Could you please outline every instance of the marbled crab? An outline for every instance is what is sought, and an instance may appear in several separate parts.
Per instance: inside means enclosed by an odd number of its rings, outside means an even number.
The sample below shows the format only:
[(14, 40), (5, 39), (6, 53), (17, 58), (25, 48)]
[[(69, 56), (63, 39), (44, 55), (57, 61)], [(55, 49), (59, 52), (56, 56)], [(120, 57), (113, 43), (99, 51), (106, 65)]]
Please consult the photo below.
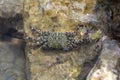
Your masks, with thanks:
[[(80, 25), (78, 25), (74, 30), (74, 32), (67, 32), (63, 33), (57, 32), (41, 31), (32, 27), (31, 25), (30, 27), (30, 31), (31, 29), (32, 34), (38, 34), (37, 37), (30, 37), (26, 36), (26, 38), (29, 42), (30, 40), (30, 45), (34, 48), (38, 48), (42, 47), (42, 49), (47, 50), (54, 50), (54, 49), (67, 51), (80, 47), (80, 45), (81, 45), (90, 41), (89, 39), (88, 32), (89, 34), (89, 30), (86, 26)], [(78, 34), (79, 30), (83, 32), (80, 32), (83, 34)], [(77, 37), (78, 35), (82, 37), (80, 39)]]

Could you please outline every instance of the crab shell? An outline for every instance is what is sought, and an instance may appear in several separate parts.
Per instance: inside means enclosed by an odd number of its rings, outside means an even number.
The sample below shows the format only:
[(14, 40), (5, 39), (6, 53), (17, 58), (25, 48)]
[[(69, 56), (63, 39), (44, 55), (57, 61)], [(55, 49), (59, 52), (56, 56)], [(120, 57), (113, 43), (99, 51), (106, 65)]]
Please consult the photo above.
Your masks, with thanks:
[(59, 49), (63, 48), (67, 46), (67, 42), (68, 40), (66, 35), (62, 33), (51, 33), (48, 38), (48, 46), (51, 48), (55, 48)]

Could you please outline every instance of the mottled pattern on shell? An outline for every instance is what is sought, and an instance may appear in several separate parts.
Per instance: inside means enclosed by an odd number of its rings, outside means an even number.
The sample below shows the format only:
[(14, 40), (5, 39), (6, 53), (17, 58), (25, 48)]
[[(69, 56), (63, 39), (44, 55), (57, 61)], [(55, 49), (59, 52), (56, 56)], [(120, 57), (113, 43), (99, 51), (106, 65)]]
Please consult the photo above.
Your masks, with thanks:
[[(58, 49), (62, 50), (67, 51), (71, 50), (75, 48), (79, 48), (81, 44), (84, 44), (90, 42), (88, 32), (89, 34), (89, 28), (86, 27), (82, 25), (78, 25), (75, 29), (74, 32), (67, 32), (63, 33), (57, 32), (41, 31), (36, 29), (32, 27), (30, 27), (32, 33), (35, 34), (39, 34), (35, 37), (28, 37), (31, 41), (30, 45), (31, 43), (33, 48), (38, 48), (42, 47), (44, 49)], [(81, 32), (81, 34), (78, 34), (79, 29)], [(80, 39), (78, 36), (78, 35), (82, 37)]]
[(66, 46), (67, 42), (67, 38), (65, 34), (61, 33), (52, 33), (49, 35), (48, 42), (49, 47), (56, 48), (62, 48)]

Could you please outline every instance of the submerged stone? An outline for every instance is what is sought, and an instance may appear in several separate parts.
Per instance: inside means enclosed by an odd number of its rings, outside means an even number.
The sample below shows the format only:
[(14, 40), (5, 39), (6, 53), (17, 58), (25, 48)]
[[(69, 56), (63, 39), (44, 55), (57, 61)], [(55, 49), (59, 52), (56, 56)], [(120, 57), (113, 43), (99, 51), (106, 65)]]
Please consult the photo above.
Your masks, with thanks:
[(25, 69), (25, 60), (24, 51), (18, 46), (16, 46), (16, 45), (9, 42), (0, 42), (0, 80), (26, 80)]
[(103, 47), (101, 52), (101, 56), (100, 54), (98, 61), (97, 62), (89, 74), (87, 78), (87, 80), (100, 80), (98, 79), (107, 80), (119, 80), (120, 78), (119, 74), (120, 75), (119, 69), (120, 67), (119, 63), (120, 63), (119, 61), (120, 57), (120, 49), (116, 41), (108, 39), (109, 38), (107, 38), (103, 40)]

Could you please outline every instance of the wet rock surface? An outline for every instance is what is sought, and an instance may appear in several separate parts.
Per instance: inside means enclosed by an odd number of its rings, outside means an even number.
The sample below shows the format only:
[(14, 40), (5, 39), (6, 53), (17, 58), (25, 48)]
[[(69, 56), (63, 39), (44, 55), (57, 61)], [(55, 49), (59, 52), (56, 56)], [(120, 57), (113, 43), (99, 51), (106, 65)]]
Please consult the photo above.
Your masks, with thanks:
[(22, 14), (23, 6), (23, 0), (0, 0), (0, 17), (9, 18), (9, 17), (13, 17), (17, 14)]
[[(93, 43), (95, 44), (82, 45), (82, 46), (79, 50), (67, 52), (59, 51), (41, 51), (41, 49), (37, 49), (37, 50), (32, 49), (32, 52), (31, 50), (27, 51), (32, 53), (28, 53), (27, 56), (29, 58), (29, 62), (31, 75), (31, 79), (34, 80), (34, 79), (39, 80), (49, 80), (47, 79), (52, 80), (66, 80), (64, 79), (72, 80), (76, 80), (83, 67), (83, 63), (88, 61), (92, 59), (98, 54), (101, 49), (100, 45), (97, 49), (96, 45), (97, 47), (99, 43)], [(85, 47), (87, 50), (87, 51), (84, 49)]]
[(110, 39), (106, 37), (107, 38), (103, 40), (103, 49), (102, 47), (101, 55), (99, 57), (97, 62), (93, 68), (90, 72), (87, 78), (87, 80), (100, 80), (98, 79), (107, 80), (120, 80), (120, 67), (119, 63), (120, 63), (119, 61), (120, 57), (120, 49), (116, 41), (114, 40), (110, 40)]
[[(20, 7), (20, 5), (15, 4), (20, 1), (14, 2), (6, 0), (1, 0), (0, 3), (0, 80), (24, 80), (28, 79), (26, 77), (26, 64), (25, 66), (26, 62), (24, 49), (25, 45), (25, 43), (23, 39), (22, 40), (23, 36), (23, 19), (22, 14), (20, 14), (16, 12), (13, 12), (16, 10), (13, 10)], [(1, 14), (2, 12), (2, 16)]]
[[(92, 9), (95, 3), (95, 1), (82, 0), (78, 1), (73, 1), (71, 2), (70, 0), (66, 1), (63, 0), (59, 1), (50, 0), (46, 1), (39, 0), (31, 1), (33, 0), (26, 1), (28, 0), (25, 1), (24, 12), (25, 17), (24, 22), (24, 26), (25, 34), (29, 37), (40, 38), (38, 37), (42, 35), (37, 36), (36, 34), (31, 33), (32, 31), (29, 26), (31, 26), (37, 30), (40, 31), (46, 31), (62, 33), (64, 34), (66, 32), (74, 32), (74, 28), (79, 24), (87, 25), (88, 22), (89, 24), (89, 21), (96, 21), (96, 18), (91, 9)], [(81, 72), (83, 68), (83, 64), (96, 57), (96, 55), (99, 55), (99, 51), (101, 50), (101, 43), (98, 41), (93, 41), (93, 42), (79, 45), (80, 47), (79, 49), (75, 50), (68, 51), (68, 52), (56, 50), (55, 51), (51, 50), (51, 51), (46, 50), (42, 50), (41, 47), (40, 47), (36, 49), (30, 48), (30, 46), (28, 44), (26, 47), (26, 55), (28, 59), (29, 67), (28, 74), (30, 74), (30, 76), (28, 75), (29, 78), (33, 80), (74, 80), (78, 79), (79, 75)], [(100, 38), (100, 34), (102, 34), (101, 30), (99, 30), (96, 26), (94, 37), (92, 34), (91, 37), (93, 39)], [(88, 24), (88, 26), (86, 27), (93, 27), (93, 26)], [(81, 33), (82, 35), (83, 33), (79, 31), (80, 34), (78, 34), (79, 37)], [(27, 44), (30, 42), (26, 40)], [(82, 37), (81, 35), (80, 39)], [(85, 77), (87, 75), (86, 73)], [(94, 34), (94, 29), (93, 32)]]
[[(113, 39), (117, 39), (119, 42), (120, 35), (120, 16), (120, 1), (118, 0), (110, 1), (112, 0), (79, 0), (75, 1), (67, 0), (59, 0), (61, 1), (55, 0), (23, 0), (9, 0), (0, 0), (0, 56), (0, 80), (86, 80), (86, 76), (88, 80), (95, 80), (102, 79), (111, 80), (109, 79), (115, 80), (119, 80), (120, 78), (120, 50), (118, 44), (120, 44), (112, 40)], [(25, 44), (23, 40), (21, 40), (23, 37), (23, 14), (24, 16), (24, 25), (25, 35), (34, 36), (31, 32), (28, 26), (32, 26), (43, 31), (59, 32), (61, 33), (68, 32), (72, 32), (76, 26), (76, 25), (81, 24), (85, 25), (91, 23), (93, 24), (88, 26), (90, 27), (94, 25), (94, 26), (96, 30), (95, 34), (91, 36), (92, 39), (101, 38), (100, 34), (107, 34), (111, 39), (107, 39), (102, 41), (98, 41), (82, 45), (81, 44), (79, 49), (68, 52), (60, 51), (44, 51), (39, 48), (37, 49), (33, 49), (29, 47), (31, 46), (27, 46), (25, 50), (26, 52), (26, 56), (24, 53), (24, 48)], [(24, 12), (22, 15), (23, 6), (24, 4)], [(94, 63), (96, 65), (93, 67)], [(25, 56), (28, 57), (25, 59)], [(80, 34), (82, 34), (81, 31)], [(27, 59), (26, 63), (25, 61)]]
[(16, 43), (15, 42), (18, 42), (14, 40), (14, 42), (14, 43), (11, 42), (4, 42), (0, 41), (0, 80), (26, 80), (25, 71), (25, 57), (23, 49), (18, 45)]
[(106, 34), (110, 37), (114, 37), (112, 38), (119, 40), (120, 38), (120, 32), (119, 34), (120, 30), (120, 1), (118, 0), (111, 1), (107, 0), (97, 0), (96, 5), (94, 8), (94, 12), (96, 15), (99, 22), (99, 24), (98, 24), (102, 29), (104, 32)]
[(10, 37), (10, 40), (13, 36), (13, 38), (17, 37), (16, 38), (22, 39), (23, 33), (23, 18), (22, 14), (17, 14), (16, 16), (7, 18), (0, 17), (0, 40), (2, 40), (5, 36)]
[(30, 25), (37, 28), (42, 30), (43, 31), (47, 31), (64, 32), (68, 32), (73, 31), (73, 30), (76, 26), (77, 25), (80, 23), (84, 23), (84, 22), (86, 23), (90, 21), (97, 21), (96, 18), (96, 17), (93, 13), (92, 9), (95, 5), (96, 1), (92, 0), (94, 1), (84, 0), (73, 1), (67, 0), (68, 1), (60, 0), (62, 1), (53, 0), (49, 0), (45, 1), (41, 0), (34, 0), (36, 1), (30, 0), (25, 0), (24, 5), (25, 3), (24, 10), (24, 14), (23, 14), (25, 17), (25, 26), (24, 28), (26, 33), (29, 33), (28, 25), (29, 27)]

